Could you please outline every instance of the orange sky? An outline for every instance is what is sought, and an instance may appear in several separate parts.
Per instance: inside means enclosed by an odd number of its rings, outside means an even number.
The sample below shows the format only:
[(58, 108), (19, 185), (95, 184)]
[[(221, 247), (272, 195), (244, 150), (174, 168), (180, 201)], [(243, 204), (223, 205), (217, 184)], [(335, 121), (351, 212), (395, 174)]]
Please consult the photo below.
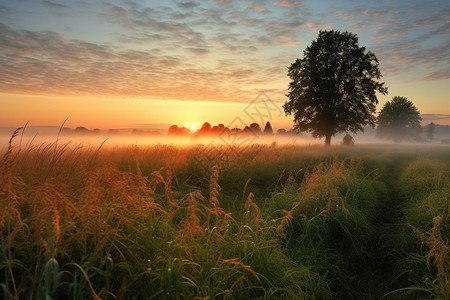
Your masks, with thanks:
[(20, 127), (30, 120), (30, 126), (47, 125), (59, 126), (67, 119), (66, 126), (107, 129), (112, 128), (151, 127), (175, 124), (188, 127), (192, 122), (199, 126), (204, 123), (232, 125), (237, 120), (244, 125), (253, 122), (264, 123), (269, 120), (275, 128), (291, 128), (293, 116), (284, 116), (282, 109), (289, 82), (286, 68), (299, 57), (321, 29), (349, 30), (357, 34), (361, 45), (378, 55), (384, 83), (389, 89), (389, 95), (380, 97), (377, 111), (394, 96), (403, 96), (412, 101), (424, 116), (424, 123), (431, 122), (450, 125), (450, 89), (448, 19), (450, 4), (441, 0), (397, 2), (387, 1), (320, 0), (311, 2), (292, 0), (260, 2), (257, 6), (251, 1), (213, 1), (207, 2), (153, 1), (77, 2), (58, 3), (51, 1), (26, 2), (11, 0), (4, 0), (0, 9), (0, 126)]
[[(188, 127), (193, 123), (199, 128), (204, 121), (213, 124), (223, 123), (227, 127), (237, 118), (248, 124), (253, 122), (264, 123), (269, 120), (275, 129), (292, 127), (292, 116), (286, 116), (282, 110), (282, 105), (284, 101), (282, 97), (273, 97), (269, 94), (261, 94), (266, 97), (258, 98), (259, 93), (247, 103), (239, 102), (194, 101), (169, 99), (161, 100), (138, 98), (123, 98), (76, 96), (44, 96), (0, 94), (2, 105), (0, 126), (20, 127), (30, 120), (30, 126), (45, 125), (59, 126), (67, 118), (66, 126), (74, 128), (78, 126), (83, 126), (91, 129), (96, 128), (104, 129), (115, 128), (168, 128), (170, 124)], [(435, 81), (433, 82), (411, 83), (389, 87), (389, 95), (379, 97), (380, 102), (377, 111), (381, 109), (383, 103), (391, 99), (393, 95), (402, 95), (413, 101), (421, 113), (425, 115), (422, 123), (427, 124), (432, 121), (442, 125), (450, 125), (450, 106), (448, 102), (449, 89), (450, 83), (446, 81)], [(273, 108), (271, 115), (267, 114), (267, 108), (261, 108), (258, 115), (255, 110), (264, 101), (268, 101)]]

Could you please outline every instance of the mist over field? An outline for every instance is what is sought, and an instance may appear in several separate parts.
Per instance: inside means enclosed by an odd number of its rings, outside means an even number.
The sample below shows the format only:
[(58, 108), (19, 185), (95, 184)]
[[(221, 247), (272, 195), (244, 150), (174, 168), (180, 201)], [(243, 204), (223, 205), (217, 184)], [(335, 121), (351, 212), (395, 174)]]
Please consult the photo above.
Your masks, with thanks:
[[(72, 146), (79, 146), (97, 148), (101, 146), (103, 148), (127, 146), (142, 146), (169, 145), (182, 147), (211, 146), (235, 146), (246, 147), (255, 144), (261, 145), (282, 146), (286, 145), (295, 146), (322, 145), (324, 139), (314, 138), (307, 134), (253, 134), (247, 135), (242, 133), (234, 134), (225, 133), (213, 136), (195, 136), (191, 134), (183, 136), (172, 136), (154, 131), (148, 131), (140, 129), (127, 129), (101, 130), (97, 132), (81, 133), (62, 131), (57, 127), (29, 127), (19, 133), (13, 144), (24, 146), (30, 145), (37, 146), (55, 143), (57, 140), (59, 144), (68, 144)], [(409, 147), (413, 145), (422, 146), (433, 145), (444, 146), (449, 144), (444, 142), (450, 140), (450, 126), (439, 126), (439, 131), (431, 143), (426, 141), (414, 142), (395, 143), (377, 138), (373, 128), (366, 128), (364, 133), (350, 134), (354, 138), (355, 146), (376, 147), (383, 145), (388, 148), (403, 147)], [(3, 127), (0, 131), (0, 150), (5, 150), (15, 129)], [(332, 140), (332, 145), (342, 145), (344, 134), (336, 134)]]

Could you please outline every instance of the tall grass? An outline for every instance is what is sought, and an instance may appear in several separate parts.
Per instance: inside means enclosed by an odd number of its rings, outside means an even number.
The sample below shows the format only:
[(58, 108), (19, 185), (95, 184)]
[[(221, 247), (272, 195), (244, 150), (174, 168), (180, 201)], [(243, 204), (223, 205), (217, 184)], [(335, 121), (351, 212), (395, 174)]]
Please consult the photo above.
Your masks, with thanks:
[[(368, 174), (363, 173), (363, 161), (358, 159), (350, 158), (342, 161), (338, 160), (317, 164), (312, 171), (307, 171), (300, 183), (295, 180), (295, 176), (291, 176), (281, 191), (274, 194), (268, 203), (267, 211), (273, 213), (275, 217), (285, 214), (290, 216), (290, 226), (286, 231), (285, 245), (290, 256), (299, 263), (310, 268), (325, 277), (331, 288), (335, 298), (352, 298), (355, 294), (354, 286), (371, 262), (370, 250), (374, 245), (374, 228), (370, 225), (378, 203), (387, 193), (385, 186), (381, 181), (376, 170)], [(367, 287), (366, 294), (359, 295), (366, 298), (374, 287)]]
[[(11, 139), (9, 150), (3, 156), (1, 167), (2, 176), (0, 197), (2, 252), (0, 280), (4, 297), (17, 299), (66, 298), (78, 299), (153, 298), (179, 299), (194, 298), (325, 298), (329, 296), (327, 285), (320, 276), (294, 262), (282, 252), (278, 238), (279, 222), (270, 222), (264, 219), (252, 193), (245, 191), (244, 211), (234, 213), (222, 206), (222, 191), (219, 181), (219, 166), (212, 167), (206, 190), (196, 189), (191, 185), (180, 184), (187, 175), (189, 149), (164, 148), (167, 156), (161, 166), (161, 147), (143, 150), (131, 148), (100, 154), (94, 149), (54, 144), (14, 151)], [(181, 153), (185, 158), (173, 159)], [(155, 154), (154, 160), (147, 159)]]
[[(311, 299), (367, 299), (395, 295), (411, 295), (412, 288), (420, 288), (425, 296), (445, 296), (448, 280), (448, 168), (440, 169), (435, 163), (430, 170), (440, 172), (430, 180), (428, 171), (419, 171), (426, 178), (415, 181), (414, 161), (393, 184), (400, 198), (392, 199), (389, 166), (401, 156), (404, 163), (415, 159), (415, 154), (383, 154), (374, 150), (326, 149), (315, 147), (286, 147), (250, 146), (236, 154), (236, 149), (220, 148), (223, 159), (205, 161), (205, 147), (182, 148), (173, 146), (95, 148), (58, 143), (22, 146), (15, 143), (19, 130), (14, 134), (0, 160), (0, 297), (11, 299)], [(388, 200), (401, 202), (405, 210), (390, 244), (396, 266), (394, 280), (376, 265), (386, 252), (375, 250), (380, 242), (378, 219)], [(421, 262), (419, 267), (409, 264), (414, 259)], [(447, 156), (439, 153), (438, 164)], [(415, 163), (429, 166), (429, 160)], [(386, 278), (397, 283), (390, 286)]]
[(450, 292), (449, 273), (450, 261), (449, 244), (450, 234), (450, 165), (444, 160), (419, 157), (408, 165), (400, 176), (396, 186), (399, 195), (404, 202), (404, 212), (401, 222), (397, 227), (397, 231), (393, 238), (393, 249), (398, 261), (397, 266), (396, 279), (401, 287), (396, 294), (414, 295), (418, 297), (426, 297), (442, 299), (448, 299)]

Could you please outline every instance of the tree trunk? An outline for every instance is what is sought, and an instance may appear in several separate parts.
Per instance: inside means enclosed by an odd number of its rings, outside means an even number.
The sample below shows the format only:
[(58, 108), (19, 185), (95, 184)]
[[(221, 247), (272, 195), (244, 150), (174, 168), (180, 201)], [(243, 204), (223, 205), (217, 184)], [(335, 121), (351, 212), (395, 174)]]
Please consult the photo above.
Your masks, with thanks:
[(331, 134), (327, 134), (325, 140), (325, 144), (328, 148), (331, 144)]

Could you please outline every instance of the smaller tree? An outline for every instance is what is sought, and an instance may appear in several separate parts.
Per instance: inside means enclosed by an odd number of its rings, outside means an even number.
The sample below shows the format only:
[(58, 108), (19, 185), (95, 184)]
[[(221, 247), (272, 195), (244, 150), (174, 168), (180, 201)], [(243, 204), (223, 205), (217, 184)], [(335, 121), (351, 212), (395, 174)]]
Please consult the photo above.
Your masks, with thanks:
[(176, 125), (171, 125), (168, 131), (168, 135), (188, 135), (190, 132), (190, 130), (184, 127), (179, 127)]
[(342, 144), (346, 146), (354, 146), (355, 141), (353, 137), (349, 134), (347, 133), (343, 138)]
[(212, 128), (210, 124), (211, 123), (205, 122), (202, 126), (198, 131), (200, 134), (208, 134), (210, 133)]
[(266, 124), (263, 132), (265, 133), (263, 134), (273, 134), (273, 129), (269, 121)]
[(261, 132), (261, 128), (259, 124), (257, 123), (251, 123), (249, 128), (250, 128), (251, 131), (255, 134), (259, 135)]
[(422, 119), (419, 112), (412, 102), (405, 97), (397, 96), (394, 96), (391, 101), (386, 102), (379, 114), (377, 120), (378, 127), (377, 128), (377, 136), (388, 140), (392, 140), (397, 143), (403, 140), (410, 140), (416, 138), (420, 135), (421, 127), (420, 123)]
[(426, 128), (426, 136), (429, 142), (431, 143), (436, 132), (435, 124), (432, 121)]

